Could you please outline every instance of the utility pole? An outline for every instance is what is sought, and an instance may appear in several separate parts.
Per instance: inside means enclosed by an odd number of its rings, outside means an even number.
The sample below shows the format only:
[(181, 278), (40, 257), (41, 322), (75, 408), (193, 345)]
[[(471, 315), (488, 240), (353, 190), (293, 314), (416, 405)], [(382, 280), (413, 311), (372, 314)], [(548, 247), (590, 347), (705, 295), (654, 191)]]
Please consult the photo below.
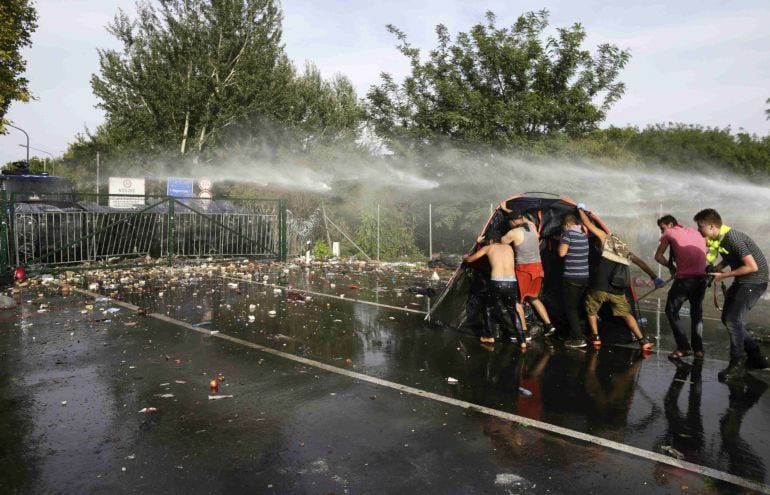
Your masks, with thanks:
[(26, 138), (26, 162), (29, 166), (29, 136), (27, 132), (23, 129), (19, 127), (13, 125), (9, 123), (6, 124), (6, 125), (15, 129), (19, 130), (25, 134)]
[[(99, 195), (100, 169), (100, 155), (98, 151), (97, 150), (96, 157), (96, 192), (97, 196)], [(97, 201), (98, 203), (98, 199), (97, 197)]]

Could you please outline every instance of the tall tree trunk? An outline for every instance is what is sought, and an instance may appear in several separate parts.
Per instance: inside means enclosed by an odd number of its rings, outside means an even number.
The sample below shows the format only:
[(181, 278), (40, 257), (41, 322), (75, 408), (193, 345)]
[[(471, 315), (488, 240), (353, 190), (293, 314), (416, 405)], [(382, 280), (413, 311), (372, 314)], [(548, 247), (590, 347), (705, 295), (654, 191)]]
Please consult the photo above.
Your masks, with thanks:
[(187, 139), (189, 130), (189, 122), (190, 114), (189, 110), (187, 110), (185, 116), (185, 122), (183, 134), (183, 137), (181, 145), (181, 154), (185, 154), (186, 148)]
[(203, 144), (205, 140), (206, 134), (206, 124), (204, 124), (201, 129), (200, 138), (199, 136), (198, 143), (198, 152), (202, 151)]

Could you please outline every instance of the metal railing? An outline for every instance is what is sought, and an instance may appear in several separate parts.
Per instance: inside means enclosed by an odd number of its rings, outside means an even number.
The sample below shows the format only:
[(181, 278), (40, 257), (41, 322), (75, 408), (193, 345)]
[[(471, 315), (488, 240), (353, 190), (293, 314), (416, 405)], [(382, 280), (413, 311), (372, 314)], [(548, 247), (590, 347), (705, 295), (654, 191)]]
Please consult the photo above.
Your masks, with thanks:
[(40, 195), (31, 200), (27, 195), (18, 198), (3, 192), (0, 262), (5, 266), (41, 266), (74, 265), (111, 260), (115, 258), (162, 257), (217, 257), (244, 256), (267, 259), (286, 260), (286, 204), (285, 200), (208, 199), (147, 196), (141, 204), (129, 208), (105, 206), (110, 203), (111, 195), (72, 194)]

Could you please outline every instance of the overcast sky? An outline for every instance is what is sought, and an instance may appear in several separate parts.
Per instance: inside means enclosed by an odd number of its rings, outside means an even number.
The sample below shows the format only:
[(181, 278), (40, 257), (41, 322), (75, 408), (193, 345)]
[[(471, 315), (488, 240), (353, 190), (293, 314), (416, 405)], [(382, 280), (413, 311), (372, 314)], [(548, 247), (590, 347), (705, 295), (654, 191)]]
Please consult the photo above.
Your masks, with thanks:
[[(427, 50), (435, 45), (435, 24), (444, 23), (454, 35), (483, 20), (485, 10), (495, 11), (500, 26), (510, 25), (522, 12), (547, 8), (551, 13), (551, 27), (561, 27), (580, 21), (587, 31), (589, 48), (606, 41), (631, 50), (632, 59), (620, 77), (627, 85), (626, 95), (611, 109), (606, 124), (644, 126), (657, 123), (680, 122), (739, 129), (764, 136), (770, 131), (770, 122), (765, 119), (765, 101), (770, 95), (770, 9), (766, 0), (685, 0), (661, 2), (573, 0), (532, 0), (472, 2), (457, 0), (284, 0), (284, 41), (288, 55), (300, 66), (307, 60), (314, 62), (327, 77), (339, 72), (351, 78), (361, 97), (384, 70), (400, 78), (408, 71), (408, 65), (394, 47), (394, 40), (384, 27), (390, 22), (406, 33), (413, 45)], [(104, 119), (90, 88), (89, 79), (98, 69), (97, 48), (119, 48), (116, 42), (104, 29), (120, 7), (130, 13), (135, 11), (134, 0), (37, 0), (39, 26), (32, 38), (33, 46), (25, 51), (30, 89), (38, 100), (30, 103), (13, 103), (7, 118), (30, 134), (30, 146), (59, 156), (78, 132), (96, 128)], [(0, 137), (0, 163), (24, 158), (24, 134), (9, 128), (9, 134)], [(31, 156), (48, 157), (46, 153), (30, 150)]]

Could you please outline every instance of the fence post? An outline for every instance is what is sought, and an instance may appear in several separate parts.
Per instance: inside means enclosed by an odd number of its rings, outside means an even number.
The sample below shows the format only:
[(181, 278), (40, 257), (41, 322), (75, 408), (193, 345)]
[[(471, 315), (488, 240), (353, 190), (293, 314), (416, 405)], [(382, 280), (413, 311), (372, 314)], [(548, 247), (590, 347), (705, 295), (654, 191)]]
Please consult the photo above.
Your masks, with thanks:
[(3, 271), (10, 268), (8, 238), (8, 209), (6, 191), (2, 189), (2, 207), (0, 233), (0, 261)]
[(174, 206), (175, 200), (171, 197), (166, 197), (169, 204), (168, 207), (168, 217), (167, 215), (168, 222), (167, 241), (168, 261), (171, 265), (174, 252), (174, 240), (175, 234), (174, 211)]
[(279, 211), (279, 260), (282, 262), (287, 262), (287, 202), (284, 198), (278, 201)]
[(430, 262), (432, 259), (433, 252), (432, 243), (432, 204), (429, 204), (429, 255), (428, 257)]
[(379, 263), (380, 259), (380, 206), (378, 203), (377, 208), (377, 244), (376, 259)]

